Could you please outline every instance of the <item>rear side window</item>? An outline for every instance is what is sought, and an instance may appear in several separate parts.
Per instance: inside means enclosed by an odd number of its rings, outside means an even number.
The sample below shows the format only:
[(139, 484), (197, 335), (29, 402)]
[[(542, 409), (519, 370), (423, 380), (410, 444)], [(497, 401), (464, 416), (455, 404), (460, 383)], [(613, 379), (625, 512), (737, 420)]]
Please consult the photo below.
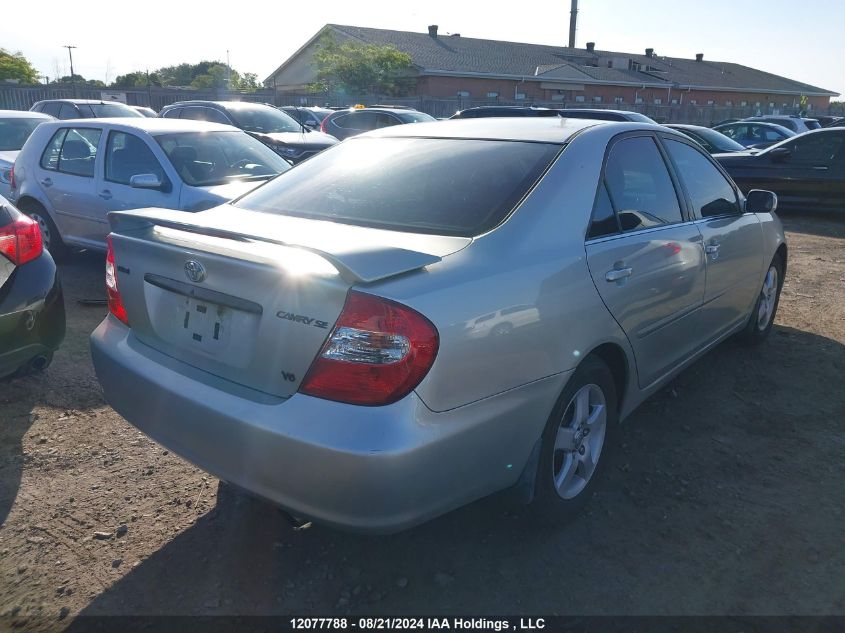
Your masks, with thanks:
[(616, 208), (622, 230), (628, 231), (681, 222), (682, 218), (681, 211), (677, 195), (663, 159), (654, 140), (650, 137), (635, 137), (622, 140), (613, 145), (605, 167), (605, 177), (612, 204)]
[(163, 118), (179, 118), (180, 113), (182, 110), (182, 108), (172, 108), (160, 115)]
[(93, 177), (98, 144), (101, 134), (101, 130), (86, 128), (63, 128), (54, 135), (41, 158), (41, 164), (43, 168), (84, 177)]
[(82, 117), (76, 107), (70, 104), (64, 103), (61, 106), (59, 113), (58, 118), (64, 120), (77, 119)]
[(610, 201), (605, 183), (603, 181), (599, 188), (598, 194), (589, 229), (586, 238), (591, 239), (615, 234), (619, 232), (619, 228), (614, 210)]
[(409, 232), (464, 236), (478, 235), (493, 228), (506, 218), (554, 159), (561, 147), (555, 144), (464, 139), (386, 138), (362, 138), (349, 140), (319, 154), (239, 200), (237, 206), (257, 211)]
[(681, 142), (667, 139), (666, 144), (667, 149), (690, 196), (693, 206), (702, 217), (709, 217), (741, 213), (736, 193), (728, 181), (708, 159), (695, 149)]
[(49, 102), (43, 106), (43, 112), (52, 116), (58, 118), (61, 104), (57, 102)]

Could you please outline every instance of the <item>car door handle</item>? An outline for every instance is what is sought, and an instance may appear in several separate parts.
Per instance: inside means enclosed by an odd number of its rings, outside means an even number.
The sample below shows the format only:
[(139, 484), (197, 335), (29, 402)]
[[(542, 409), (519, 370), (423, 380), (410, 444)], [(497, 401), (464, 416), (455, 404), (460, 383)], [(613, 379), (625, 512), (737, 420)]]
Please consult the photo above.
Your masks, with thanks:
[(815, 166), (814, 165), (813, 170), (820, 171), (827, 171), (829, 167), (825, 166)]
[(607, 272), (605, 276), (607, 282), (616, 282), (624, 279), (631, 276), (633, 271), (632, 267), (628, 267), (624, 268), (615, 268)]
[(705, 253), (713, 255), (718, 254), (720, 246), (720, 243), (713, 243), (705, 245)]
[(102, 198), (108, 200), (112, 198), (112, 193), (108, 190), (102, 190), (98, 195)]
[(45, 178), (41, 180), (40, 181), (40, 182), (43, 186), (48, 187), (52, 186), (52, 180), (49, 178)]

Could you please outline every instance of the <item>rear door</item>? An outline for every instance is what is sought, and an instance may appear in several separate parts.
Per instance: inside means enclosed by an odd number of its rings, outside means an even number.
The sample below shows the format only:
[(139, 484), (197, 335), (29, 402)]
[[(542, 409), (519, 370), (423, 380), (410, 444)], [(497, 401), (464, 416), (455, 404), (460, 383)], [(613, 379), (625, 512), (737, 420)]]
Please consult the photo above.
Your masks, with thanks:
[(705, 270), (699, 229), (682, 211), (681, 201), (656, 138), (650, 134), (637, 133), (616, 138), (608, 151), (586, 244), (587, 261), (595, 284), (606, 306), (625, 332), (634, 350), (641, 387), (646, 387), (695, 352), (703, 344), (698, 332), (698, 310), (703, 302), (705, 287)]
[(706, 286), (704, 302), (698, 323), (701, 335), (708, 340), (714, 340), (746, 318), (758, 293), (763, 263), (763, 238), (759, 220), (755, 214), (743, 212), (736, 190), (710, 158), (699, 149), (681, 140), (665, 137), (664, 142), (685, 192), (703, 238), (706, 266)]
[(845, 196), (845, 175), (843, 169), (845, 158), (845, 129), (804, 135), (784, 145), (791, 151), (782, 164), (784, 169), (795, 183), (792, 188), (797, 199), (787, 201), (795, 205), (803, 205), (818, 207), (832, 207), (839, 208)]
[[(100, 205), (101, 200), (96, 193), (95, 172), (98, 161), (98, 149), (103, 130), (94, 127), (68, 126), (59, 129), (50, 140), (35, 171), (37, 179), (52, 207), (53, 216), (63, 238), (82, 245), (89, 245), (102, 231), (102, 224), (105, 218)], [(97, 213), (103, 215), (102, 219), (97, 219)]]

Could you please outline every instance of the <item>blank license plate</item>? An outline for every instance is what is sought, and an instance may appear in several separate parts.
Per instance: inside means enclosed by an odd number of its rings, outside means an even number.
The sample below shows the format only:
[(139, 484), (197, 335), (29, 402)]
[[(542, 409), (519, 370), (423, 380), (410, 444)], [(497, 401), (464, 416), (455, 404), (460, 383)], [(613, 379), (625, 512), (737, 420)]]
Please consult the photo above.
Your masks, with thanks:
[(207, 352), (213, 353), (225, 347), (228, 340), (232, 314), (229, 308), (193, 299), (186, 299), (182, 319), (183, 335), (188, 344)]

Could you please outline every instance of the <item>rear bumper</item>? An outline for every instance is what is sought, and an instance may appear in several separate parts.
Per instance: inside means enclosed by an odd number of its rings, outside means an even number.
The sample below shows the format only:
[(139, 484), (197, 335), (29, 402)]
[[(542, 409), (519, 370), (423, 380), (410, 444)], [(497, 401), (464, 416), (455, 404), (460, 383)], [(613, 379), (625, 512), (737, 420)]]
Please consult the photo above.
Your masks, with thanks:
[(63, 297), (54, 262), (48, 253), (44, 252), (40, 257), (15, 269), (11, 276), (0, 289), (0, 377), (13, 373), (20, 367), (36, 357), (54, 352), (60, 345), (64, 337), (66, 324)]
[(168, 448), (215, 475), (302, 516), (350, 530), (387, 533), (404, 529), (515, 483), (543, 427), (566, 375), (559, 375), (444, 413), (431, 413), (415, 394), (386, 407), (358, 407), (296, 394), (283, 402), (240, 387), (179, 362), (139, 342), (127, 328), (109, 316), (91, 335), (92, 358), (107, 401), (132, 424)]

